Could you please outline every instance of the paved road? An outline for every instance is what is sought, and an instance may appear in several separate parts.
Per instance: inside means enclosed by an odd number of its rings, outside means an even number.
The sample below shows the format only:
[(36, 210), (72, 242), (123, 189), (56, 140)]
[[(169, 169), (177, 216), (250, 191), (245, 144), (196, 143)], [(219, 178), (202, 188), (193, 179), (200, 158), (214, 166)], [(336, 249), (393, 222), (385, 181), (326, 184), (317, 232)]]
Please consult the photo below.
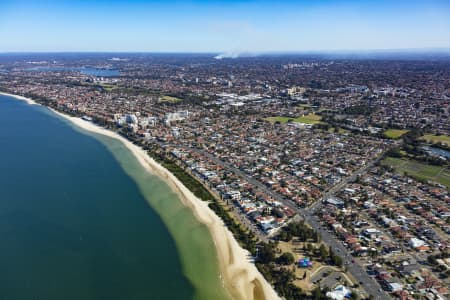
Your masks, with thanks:
[(233, 171), (234, 173), (248, 181), (251, 184), (255, 186), (260, 190), (274, 199), (282, 203), (288, 207), (294, 210), (298, 210), (298, 207), (293, 203), (287, 199), (283, 196), (277, 193), (270, 189), (259, 181), (250, 176), (249, 175), (233, 165), (218, 158), (208, 152), (201, 149), (191, 148), (190, 149), (195, 151), (212, 160), (216, 164), (224, 166), (228, 169)]
[[(317, 218), (319, 217), (313, 215), (314, 212), (310, 210), (307, 210), (304, 215), (305, 221), (318, 231), (321, 236), (323, 242), (330, 246), (336, 254), (342, 257), (344, 262), (352, 261), (353, 257), (349, 254), (347, 249), (343, 245), (333, 234), (329, 233), (326, 229), (322, 227), (322, 222)], [(351, 263), (347, 265), (347, 269), (353, 276), (356, 279), (361, 283), (360, 285), (365, 289), (368, 294), (373, 295), (377, 299), (382, 300), (391, 298), (383, 291), (382, 291), (380, 286), (374, 279), (370, 277), (364, 269), (364, 267), (360, 265), (355, 261), (355, 263)]]
[[(244, 215), (239, 209), (239, 208), (233, 205), (228, 205), (228, 201), (222, 200), (218, 200), (229, 207), (233, 210), (232, 213), (234, 217), (238, 219), (241, 224), (245, 226), (249, 231), (250, 229), (260, 241), (267, 243), (269, 242), (269, 238), (266, 233), (264, 233), (261, 229), (257, 227), (257, 225)], [(201, 182), (206, 189), (212, 194), (220, 199), (220, 197), (215, 189), (209, 185), (207, 181), (203, 180)], [(196, 175), (192, 173), (192, 171), (183, 167), (187, 173), (196, 178)]]
[[(354, 172), (349, 176), (345, 178), (325, 192), (320, 200), (324, 200), (327, 199), (332, 196), (338, 191), (345, 187), (348, 183), (355, 181), (357, 177), (365, 173), (370, 169), (384, 157), (381, 153), (378, 157), (363, 166), (359, 169)], [(317, 201), (309, 208), (313, 208), (322, 203), (320, 202), (322, 201)]]
[[(334, 250), (337, 255), (341, 256), (344, 262), (351, 261), (353, 258), (349, 252), (335, 236), (324, 229), (320, 220), (314, 215), (314, 210), (320, 207), (323, 199), (327, 199), (350, 182), (354, 181), (358, 176), (363, 174), (375, 165), (382, 157), (381, 154), (375, 159), (363, 166), (352, 174), (344, 179), (324, 193), (321, 199), (308, 208), (303, 209), (281, 195), (268, 188), (263, 184), (236, 167), (229, 163), (219, 159), (205, 150), (188, 147), (192, 150), (206, 157), (215, 163), (224, 166), (239, 176), (246, 179), (250, 183), (274, 199), (282, 203), (296, 212), (303, 217), (306, 222), (320, 233), (322, 240)], [(355, 279), (359, 280), (361, 286), (365, 289), (367, 293), (374, 296), (378, 300), (386, 300), (391, 298), (381, 289), (379, 284), (372, 278), (368, 275), (364, 268), (356, 262), (347, 265), (347, 270), (352, 274)]]

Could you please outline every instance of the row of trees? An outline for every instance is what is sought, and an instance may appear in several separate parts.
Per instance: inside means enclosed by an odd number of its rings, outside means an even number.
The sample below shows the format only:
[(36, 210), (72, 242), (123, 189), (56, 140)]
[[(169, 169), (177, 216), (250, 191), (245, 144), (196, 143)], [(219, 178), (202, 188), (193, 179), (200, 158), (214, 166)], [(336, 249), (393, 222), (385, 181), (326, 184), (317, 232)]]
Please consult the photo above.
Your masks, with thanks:
[[(229, 213), (196, 179), (186, 172), (171, 159), (156, 149), (148, 149), (148, 154), (167, 168), (189, 189), (201, 199), (210, 201), (209, 206), (224, 222), (241, 245), (248, 250), (256, 257), (256, 266), (264, 276), (275, 288), (278, 294), (288, 300), (301, 299), (322, 300), (327, 299), (326, 295), (326, 290), (316, 289), (312, 295), (308, 295), (293, 283), (295, 279), (295, 274), (288, 268), (279, 266), (287, 266), (292, 264), (295, 260), (291, 253), (284, 253), (277, 258), (276, 243), (273, 242), (267, 243), (262, 242), (258, 243), (254, 235), (245, 229), (231, 217)], [(298, 236), (306, 240), (318, 241), (320, 236), (314, 231), (301, 222), (289, 224), (287, 232), (291, 240), (293, 235)], [(25, 95), (43, 104), (56, 108), (56, 103), (47, 99), (42, 98), (38, 98), (34, 95)], [(135, 143), (139, 143), (135, 136), (128, 131), (122, 133), (129, 139)], [(73, 115), (75, 112), (67, 112)]]
[(283, 228), (278, 237), (280, 240), (288, 242), (291, 241), (294, 236), (298, 238), (302, 242), (312, 241), (312, 242), (316, 243), (320, 241), (320, 236), (316, 231), (305, 224), (303, 220), (298, 222), (292, 222)]
[[(418, 139), (426, 133), (423, 129), (413, 129), (407, 133), (402, 136), (403, 142), (401, 146), (390, 150), (385, 154), (388, 156), (399, 158), (403, 157), (405, 152), (406, 153), (413, 157), (417, 160), (422, 161), (429, 164), (434, 165), (440, 166), (445, 165), (445, 161), (437, 157), (427, 155), (421, 147), (422, 142)], [(402, 151), (404, 152), (402, 155)]]
[(264, 276), (274, 287), (278, 294), (288, 300), (301, 299), (309, 299), (307, 295), (292, 282), (295, 280), (295, 275), (289, 268), (285, 267), (294, 263), (295, 259), (291, 253), (284, 253), (277, 258), (277, 242), (271, 242), (267, 243), (261, 242), (257, 243), (256, 239), (252, 232), (244, 230), (241, 225), (234, 220), (224, 206), (223, 206), (196, 180), (162, 152), (158, 152), (157, 149), (151, 149), (148, 154), (161, 163), (167, 168), (191, 190), (201, 199), (211, 201), (209, 206), (224, 222), (243, 248), (247, 249), (256, 259), (256, 265), (259, 270)]

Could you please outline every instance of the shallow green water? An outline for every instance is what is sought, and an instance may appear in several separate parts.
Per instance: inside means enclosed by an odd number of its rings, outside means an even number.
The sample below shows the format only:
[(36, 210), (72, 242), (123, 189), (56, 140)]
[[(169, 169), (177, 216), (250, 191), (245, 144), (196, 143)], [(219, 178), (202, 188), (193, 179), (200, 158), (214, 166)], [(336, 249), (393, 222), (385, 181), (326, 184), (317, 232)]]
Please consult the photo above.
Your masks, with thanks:
[(73, 129), (68, 123), (42, 107), (32, 106), (5, 96), (0, 97), (0, 299), (225, 299), (225, 292), (220, 283), (215, 249), (207, 228), (197, 222), (190, 210), (184, 207), (176, 196), (162, 180), (147, 173), (137, 162), (132, 155), (119, 141), (102, 136), (92, 137)]
[(219, 277), (219, 269), (217, 263), (217, 256), (215, 247), (207, 227), (197, 221), (190, 209), (183, 205), (176, 194), (170, 189), (166, 183), (159, 178), (152, 175), (142, 167), (131, 152), (119, 141), (102, 135), (84, 132), (95, 137), (104, 143), (123, 168), (127, 174), (135, 180), (144, 196), (152, 207), (159, 215), (163, 220), (175, 240), (180, 253), (185, 274), (196, 288), (195, 299), (228, 299), (226, 291), (222, 288), (222, 283)]

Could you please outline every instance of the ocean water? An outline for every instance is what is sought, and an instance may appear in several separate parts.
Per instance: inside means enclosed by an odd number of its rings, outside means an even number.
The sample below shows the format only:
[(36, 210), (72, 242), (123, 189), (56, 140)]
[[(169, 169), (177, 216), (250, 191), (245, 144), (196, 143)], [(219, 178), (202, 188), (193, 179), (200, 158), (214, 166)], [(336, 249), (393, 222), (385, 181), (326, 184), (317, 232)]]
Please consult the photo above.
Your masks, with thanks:
[(121, 142), (110, 138), (87, 133), (70, 125), (68, 121), (57, 116), (44, 107), (31, 105), (0, 94), (0, 299), (59, 299), (130, 299), (227, 299), (226, 293), (220, 280), (215, 248), (207, 228), (196, 220), (189, 209), (183, 206), (177, 197), (163, 181), (145, 171)]

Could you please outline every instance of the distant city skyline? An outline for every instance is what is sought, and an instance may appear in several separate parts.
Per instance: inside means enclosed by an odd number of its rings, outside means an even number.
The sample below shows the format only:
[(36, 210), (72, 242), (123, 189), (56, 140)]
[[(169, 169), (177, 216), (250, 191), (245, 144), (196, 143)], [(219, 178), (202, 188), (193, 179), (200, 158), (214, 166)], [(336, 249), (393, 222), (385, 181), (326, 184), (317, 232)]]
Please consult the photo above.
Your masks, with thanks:
[(50, 1), (5, 1), (0, 2), (0, 52), (155, 52), (196, 52), (223, 53), (230, 56), (246, 53), (329, 51), (350, 51), (420, 49), (450, 49), (450, 1), (433, 0), (425, 1), (357, 1), (353, 0), (301, 1), (234, 1), (103, 1)]

